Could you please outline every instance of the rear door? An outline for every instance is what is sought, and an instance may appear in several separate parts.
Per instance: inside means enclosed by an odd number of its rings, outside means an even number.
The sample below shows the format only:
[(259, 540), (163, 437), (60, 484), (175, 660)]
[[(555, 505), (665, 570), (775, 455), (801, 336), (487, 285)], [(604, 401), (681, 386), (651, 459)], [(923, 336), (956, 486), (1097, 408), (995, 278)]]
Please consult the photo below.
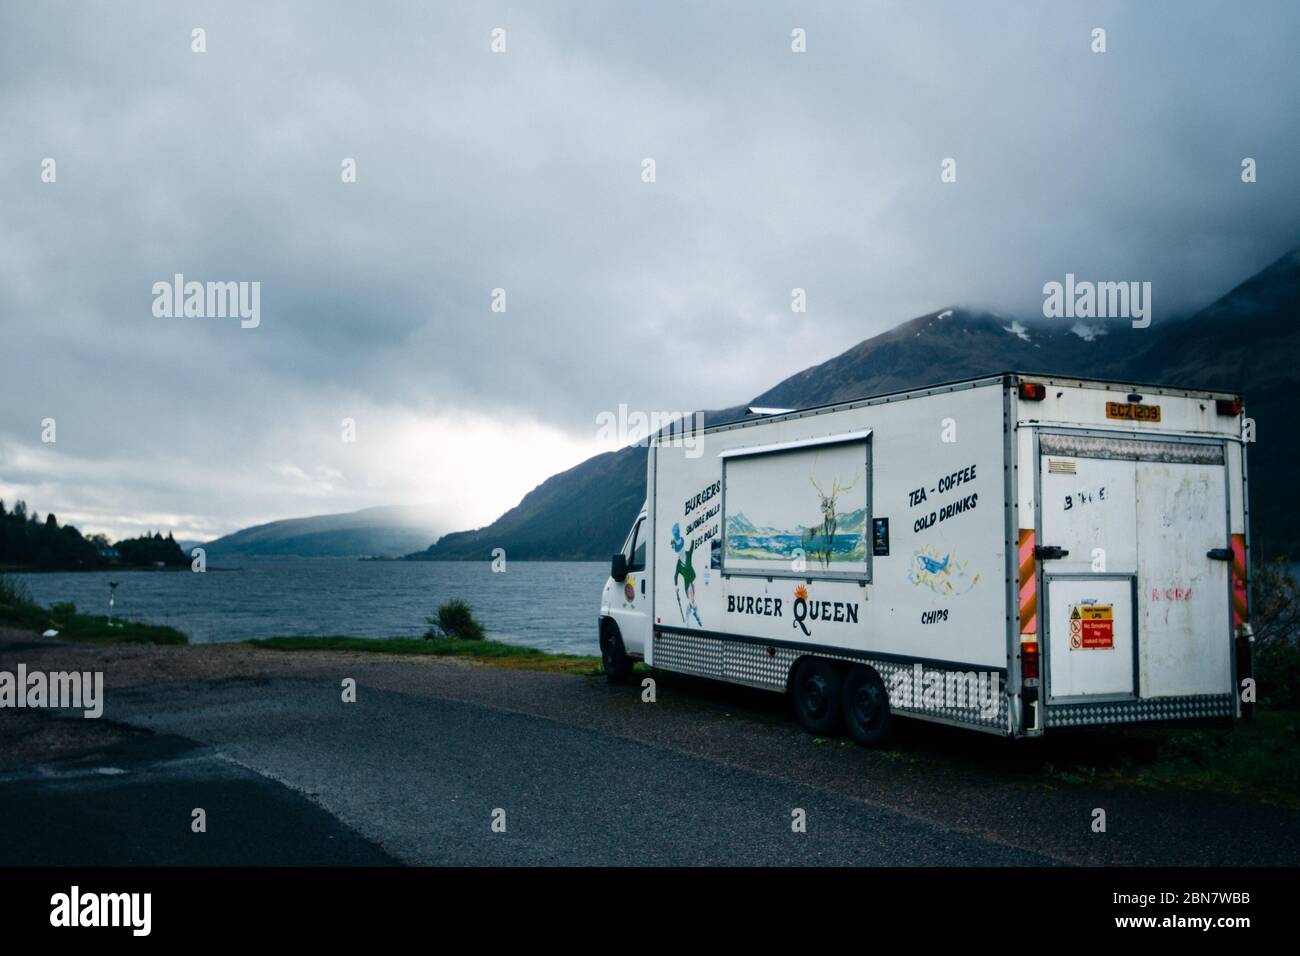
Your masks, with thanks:
[(1223, 693), (1231, 691), (1231, 633), (1228, 562), (1215, 559), (1209, 552), (1229, 547), (1223, 444), (1048, 433), (1040, 435), (1040, 543), (1070, 552), (1059, 557), (1043, 553), (1048, 701), (1151, 698)]
[[(1052, 550), (1041, 559), (1044, 578), (1049, 702), (1088, 699), (1128, 700), (1137, 696), (1137, 633), (1135, 603), (1138, 557), (1134, 533), (1137, 522), (1135, 462), (1048, 453), (1041, 455), (1041, 544)], [(1048, 556), (1059, 547), (1060, 557)]]
[(1230, 562), (1206, 557), (1212, 549), (1230, 549), (1226, 495), (1226, 476), (1221, 457), (1218, 463), (1192, 463), (1141, 461), (1137, 462), (1138, 544), (1140, 569), (1140, 666), (1145, 697), (1222, 693), (1231, 689)]

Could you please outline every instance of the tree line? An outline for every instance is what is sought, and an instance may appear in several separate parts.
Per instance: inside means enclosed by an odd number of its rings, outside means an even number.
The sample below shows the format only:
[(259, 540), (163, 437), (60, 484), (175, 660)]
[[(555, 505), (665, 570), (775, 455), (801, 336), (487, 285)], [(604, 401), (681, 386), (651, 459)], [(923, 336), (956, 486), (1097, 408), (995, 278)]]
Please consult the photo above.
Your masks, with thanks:
[(29, 513), (25, 502), (17, 501), (12, 510), (6, 510), (5, 503), (0, 499), (0, 566), (44, 570), (89, 570), (116, 567), (187, 567), (190, 561), (170, 532), (165, 538), (158, 532), (111, 543), (104, 535), (83, 536), (73, 525), (60, 525), (52, 512), (43, 519), (35, 512)]

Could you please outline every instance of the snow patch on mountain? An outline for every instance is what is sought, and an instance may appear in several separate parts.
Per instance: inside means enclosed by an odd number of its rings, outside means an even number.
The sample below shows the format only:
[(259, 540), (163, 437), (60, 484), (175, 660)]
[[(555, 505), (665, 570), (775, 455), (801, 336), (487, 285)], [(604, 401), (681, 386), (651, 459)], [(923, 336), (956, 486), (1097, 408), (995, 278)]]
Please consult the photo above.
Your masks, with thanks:
[(1017, 321), (1013, 321), (1009, 326), (1003, 326), (1003, 330), (1015, 335), (1025, 341), (1030, 341), (1030, 337), (1028, 333), (1028, 329), (1023, 325)]
[(1087, 342), (1091, 342), (1108, 333), (1104, 326), (1090, 326), (1081, 322), (1077, 322), (1068, 330)]

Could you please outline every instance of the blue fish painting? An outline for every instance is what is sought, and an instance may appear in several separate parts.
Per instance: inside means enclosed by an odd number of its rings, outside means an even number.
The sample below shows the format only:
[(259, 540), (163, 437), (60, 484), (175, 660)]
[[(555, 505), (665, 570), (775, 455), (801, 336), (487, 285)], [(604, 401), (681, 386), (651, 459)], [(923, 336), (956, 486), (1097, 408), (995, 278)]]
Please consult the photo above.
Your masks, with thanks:
[(928, 545), (914, 552), (907, 576), (910, 583), (917, 588), (924, 587), (944, 598), (960, 595), (970, 591), (978, 582), (981, 575), (969, 573), (969, 561), (956, 561), (951, 551), (941, 555), (938, 549), (932, 545)]

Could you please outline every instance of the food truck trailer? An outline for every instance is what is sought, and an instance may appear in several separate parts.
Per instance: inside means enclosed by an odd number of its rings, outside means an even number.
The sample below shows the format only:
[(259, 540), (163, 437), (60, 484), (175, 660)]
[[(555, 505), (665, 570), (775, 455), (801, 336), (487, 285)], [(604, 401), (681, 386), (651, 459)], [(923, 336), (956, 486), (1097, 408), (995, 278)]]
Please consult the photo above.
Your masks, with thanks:
[(707, 426), (699, 433), (667, 428), (648, 442), (646, 502), (613, 562), (602, 596), (599, 631), (604, 669), (611, 680), (626, 680), (638, 659), (650, 667), (787, 693), (802, 724), (817, 735), (845, 730), (867, 746), (888, 740), (895, 715), (952, 724), (1011, 737), (1033, 737), (1061, 728), (1154, 722), (1227, 721), (1242, 714), (1241, 688), (1250, 676), (1246, 467), (1241, 398), (1230, 393), (1016, 373), (1007, 373)]

